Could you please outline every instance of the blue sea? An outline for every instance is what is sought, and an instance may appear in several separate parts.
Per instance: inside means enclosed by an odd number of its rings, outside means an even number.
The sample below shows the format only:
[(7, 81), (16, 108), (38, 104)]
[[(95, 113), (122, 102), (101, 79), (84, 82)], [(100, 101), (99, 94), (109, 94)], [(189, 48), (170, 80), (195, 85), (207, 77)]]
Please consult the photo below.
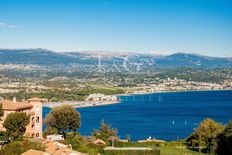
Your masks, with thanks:
[[(232, 118), (232, 91), (201, 91), (179, 92), (171, 92), (140, 95), (122, 96), (117, 97), (122, 101), (118, 104), (94, 107), (80, 108), (76, 109), (81, 113), (81, 128), (77, 130), (83, 135), (90, 135), (94, 128), (97, 129), (104, 118), (104, 123), (109, 123), (113, 127), (118, 129), (118, 133), (121, 139), (124, 139), (127, 134), (131, 137), (132, 140), (136, 140), (145, 139), (149, 137), (166, 140), (168, 141), (182, 139), (190, 135), (204, 118), (208, 117), (225, 124)], [(43, 118), (51, 110), (44, 107)]]

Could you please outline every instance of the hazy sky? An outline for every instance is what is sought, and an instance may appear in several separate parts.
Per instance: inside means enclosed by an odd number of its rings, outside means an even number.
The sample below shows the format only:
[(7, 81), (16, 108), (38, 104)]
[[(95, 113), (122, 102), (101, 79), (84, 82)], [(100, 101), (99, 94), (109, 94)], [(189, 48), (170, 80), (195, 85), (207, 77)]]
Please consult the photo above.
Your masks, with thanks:
[(232, 0), (0, 0), (0, 48), (44, 48), (61, 51), (78, 50), (102, 50), (117, 51), (140, 52), (155, 52), (159, 53), (184, 52), (196, 53), (215, 56), (232, 56)]

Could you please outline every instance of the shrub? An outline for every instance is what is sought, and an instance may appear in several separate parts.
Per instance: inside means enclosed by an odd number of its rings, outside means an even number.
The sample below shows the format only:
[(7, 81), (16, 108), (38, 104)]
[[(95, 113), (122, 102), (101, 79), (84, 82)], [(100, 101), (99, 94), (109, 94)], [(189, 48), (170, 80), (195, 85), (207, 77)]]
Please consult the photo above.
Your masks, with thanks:
[(18, 155), (23, 154), (21, 153), (28, 151), (26, 150), (33, 149), (43, 151), (45, 150), (45, 147), (41, 144), (36, 142), (32, 142), (27, 140), (18, 141), (20, 140), (16, 141), (10, 143), (6, 145), (1, 149), (0, 150), (0, 154), (3, 155)]
[(106, 151), (105, 151), (104, 155), (160, 155), (160, 151), (158, 150), (110, 150), (112, 151), (108, 150)]

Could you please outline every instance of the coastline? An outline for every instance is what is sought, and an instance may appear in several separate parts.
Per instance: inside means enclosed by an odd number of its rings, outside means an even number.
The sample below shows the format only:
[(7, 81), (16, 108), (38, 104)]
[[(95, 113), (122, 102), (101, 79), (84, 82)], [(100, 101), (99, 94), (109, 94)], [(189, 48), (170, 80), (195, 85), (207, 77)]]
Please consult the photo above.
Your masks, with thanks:
[(64, 105), (70, 105), (74, 107), (75, 108), (84, 108), (91, 107), (104, 106), (109, 105), (116, 104), (120, 103), (120, 100), (116, 100), (114, 101), (96, 101), (98, 102), (90, 101), (72, 101), (56, 102), (44, 103), (43, 106), (44, 107), (52, 108)]
[(210, 89), (212, 90), (208, 89), (203, 89), (201, 90), (186, 90), (172, 91), (166, 91), (152, 92), (137, 93), (118, 94), (115, 96), (127, 96), (140, 95), (153, 94), (168, 93), (175, 93), (190, 92), (196, 92), (200, 91), (198, 92), (207, 91), (232, 91), (232, 89)]
[[(73, 108), (85, 108), (90, 107), (105, 106), (114, 104), (118, 104), (122, 102), (121, 101), (119, 98), (118, 100), (106, 101), (70, 101), (58, 102), (54, 102), (44, 103), (43, 106), (44, 107), (52, 108), (64, 105), (71, 105), (75, 107)], [(117, 97), (124, 96), (143, 95), (155, 94), (170, 93), (177, 93), (190, 92), (194, 92), (211, 91), (232, 91), (232, 89), (225, 89), (213, 90), (209, 90), (205, 89), (207, 90), (189, 90), (171, 91), (166, 91), (152, 92), (136, 93), (118, 94), (114, 95)]]
[(119, 104), (120, 102), (120, 100), (116, 100), (118, 101), (106, 101), (104, 102), (100, 101), (100, 104), (96, 104), (92, 105), (93, 104), (88, 105), (74, 106), (76, 108), (81, 108), (92, 107), (103, 106), (115, 104)]

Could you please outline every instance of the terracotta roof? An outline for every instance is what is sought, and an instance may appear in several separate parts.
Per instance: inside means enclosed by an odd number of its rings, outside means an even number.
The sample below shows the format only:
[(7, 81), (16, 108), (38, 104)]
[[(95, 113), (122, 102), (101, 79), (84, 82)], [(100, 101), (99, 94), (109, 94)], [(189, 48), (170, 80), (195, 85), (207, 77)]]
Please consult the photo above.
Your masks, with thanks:
[(68, 146), (57, 142), (48, 141), (44, 143), (46, 147), (45, 151), (46, 149), (46, 153), (47, 152), (53, 155), (86, 155), (86, 154), (75, 151), (68, 148)]
[(17, 110), (29, 108), (34, 107), (32, 105), (28, 103), (18, 102), (14, 102), (10, 100), (0, 100), (0, 103), (2, 103), (2, 106), (3, 110)]
[(27, 100), (30, 101), (42, 101), (43, 99), (37, 97), (33, 97), (33, 98)]
[(21, 154), (22, 155), (51, 155), (51, 154), (41, 151), (31, 149)]

